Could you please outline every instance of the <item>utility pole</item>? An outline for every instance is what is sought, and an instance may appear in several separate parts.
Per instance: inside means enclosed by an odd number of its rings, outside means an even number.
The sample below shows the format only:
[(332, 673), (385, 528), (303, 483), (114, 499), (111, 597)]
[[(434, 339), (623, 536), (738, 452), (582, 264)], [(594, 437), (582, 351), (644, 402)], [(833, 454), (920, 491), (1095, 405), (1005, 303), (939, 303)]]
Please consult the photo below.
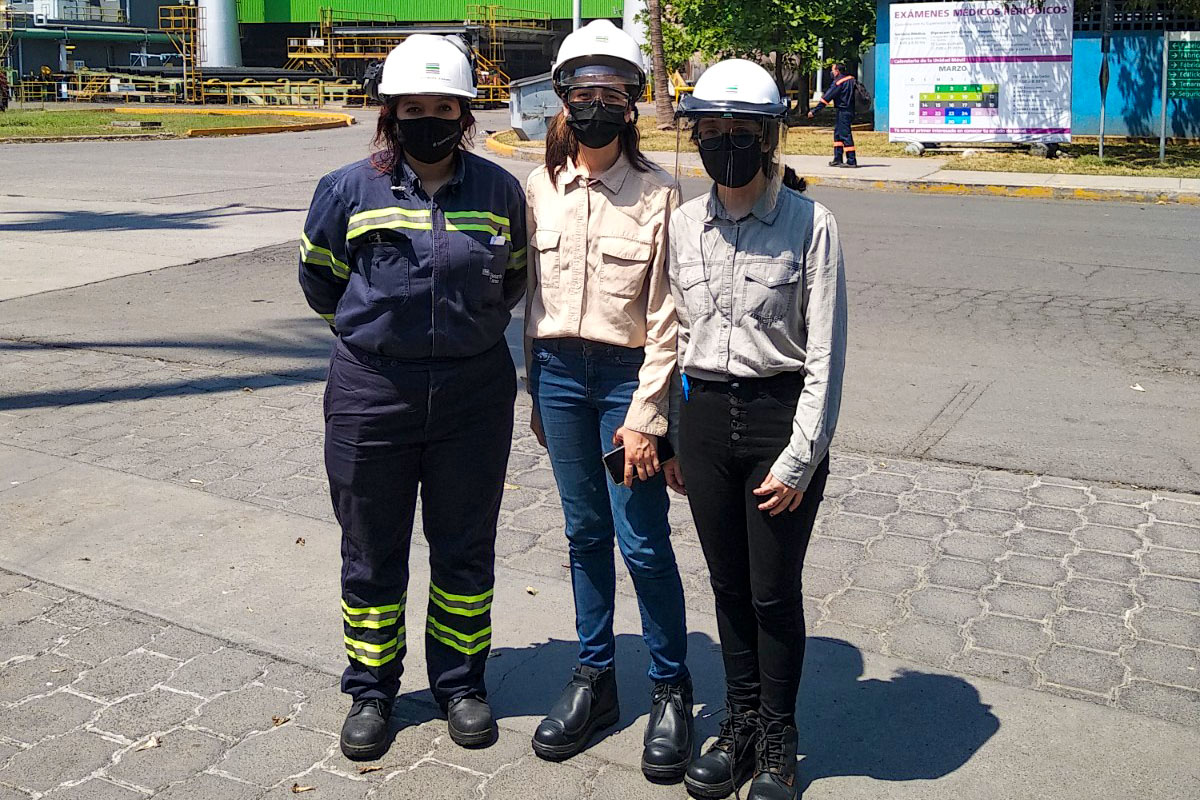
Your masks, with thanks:
[(572, 5), (572, 13), (573, 25), (572, 30), (575, 31), (581, 27), (582, 21), (582, 17), (581, 0), (573, 0)]
[(1112, 0), (1102, 0), (1101, 8), (1102, 20), (1102, 37), (1101, 41), (1102, 59), (1099, 80), (1101, 99), (1100, 110), (1099, 146), (1099, 157), (1103, 160), (1104, 154), (1105, 121), (1106, 113), (1106, 98), (1110, 75), (1109, 70), (1109, 55), (1113, 22), (1112, 17), (1113, 12)]

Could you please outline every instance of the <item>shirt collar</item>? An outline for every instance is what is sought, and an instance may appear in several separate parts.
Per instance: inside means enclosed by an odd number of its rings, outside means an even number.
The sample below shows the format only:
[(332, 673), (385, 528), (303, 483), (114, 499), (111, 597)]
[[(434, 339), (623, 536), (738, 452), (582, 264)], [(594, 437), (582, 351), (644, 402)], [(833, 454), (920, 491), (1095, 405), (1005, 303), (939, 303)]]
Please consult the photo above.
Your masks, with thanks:
[(573, 159), (568, 158), (562, 174), (563, 186), (570, 186), (576, 179), (585, 181), (593, 179), (598, 181), (614, 194), (619, 192), (632, 168), (627, 158), (622, 154), (612, 166), (601, 175), (593, 177), (585, 174), (576, 164)]
[[(775, 190), (775, 181), (769, 182), (766, 189), (751, 210), (750, 215), (767, 225), (772, 225), (780, 213), (779, 193)], [(718, 196), (715, 183), (710, 192), (707, 205), (707, 214), (706, 221), (710, 223), (727, 222), (735, 223), (739, 221), (731, 219)]]
[[(420, 179), (404, 157), (400, 157), (392, 177), (393, 189), (398, 189), (411, 193), (420, 185)], [(456, 152), (454, 174), (445, 186), (452, 187), (462, 183), (465, 178), (466, 166), (466, 160), (461, 152)]]

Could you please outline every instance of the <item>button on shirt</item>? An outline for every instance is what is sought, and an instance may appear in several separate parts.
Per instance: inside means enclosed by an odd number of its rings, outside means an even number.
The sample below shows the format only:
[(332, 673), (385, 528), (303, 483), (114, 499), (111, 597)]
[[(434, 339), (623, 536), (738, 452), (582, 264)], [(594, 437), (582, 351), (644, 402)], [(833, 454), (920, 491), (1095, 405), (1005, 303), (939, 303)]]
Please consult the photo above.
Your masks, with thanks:
[(804, 387), (797, 408), (791, 439), (773, 466), (772, 474), (790, 487), (803, 490), (826, 455), (838, 419), (845, 354), (847, 305), (843, 260), (835, 219), (827, 208), (788, 188), (766, 192), (747, 218), (731, 221), (714, 192), (688, 202), (673, 213), (670, 224), (669, 271), (679, 319), (679, 366), (687, 376), (716, 381), (769, 377), (786, 372), (804, 372)]
[(667, 434), (668, 392), (676, 358), (676, 312), (666, 270), (667, 224), (678, 203), (678, 186), (666, 171), (656, 167), (640, 173), (623, 157), (604, 173), (593, 179), (569, 162), (553, 184), (544, 165), (532, 172), (527, 185), (530, 265), (526, 323), (526, 338), (576, 338), (623, 347), (644, 348), (646, 356), (624, 425), (635, 431), (658, 436)]

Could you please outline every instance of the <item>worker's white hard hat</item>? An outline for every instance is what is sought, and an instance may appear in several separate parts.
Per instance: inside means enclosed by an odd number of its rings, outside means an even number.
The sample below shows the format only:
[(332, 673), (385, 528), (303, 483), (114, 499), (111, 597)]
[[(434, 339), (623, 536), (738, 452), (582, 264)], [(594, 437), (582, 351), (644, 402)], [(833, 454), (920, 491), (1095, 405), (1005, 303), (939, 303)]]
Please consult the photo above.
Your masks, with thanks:
[(640, 95), (646, 84), (646, 72), (640, 46), (628, 33), (616, 27), (609, 19), (598, 19), (580, 28), (566, 37), (561, 46), (552, 73), (555, 86), (561, 91), (572, 86), (617, 82), (637, 88), (634, 94)]
[(427, 34), (413, 34), (392, 50), (386, 58), (378, 91), (382, 95), (442, 95), (469, 98), (477, 96), (471, 64), (465, 50), (445, 37)]
[(731, 59), (717, 63), (705, 71), (698, 80), (692, 93), (681, 100), (680, 113), (689, 116), (740, 116), (781, 117), (787, 112), (787, 105), (782, 99), (774, 78), (762, 66), (750, 61), (739, 59)]

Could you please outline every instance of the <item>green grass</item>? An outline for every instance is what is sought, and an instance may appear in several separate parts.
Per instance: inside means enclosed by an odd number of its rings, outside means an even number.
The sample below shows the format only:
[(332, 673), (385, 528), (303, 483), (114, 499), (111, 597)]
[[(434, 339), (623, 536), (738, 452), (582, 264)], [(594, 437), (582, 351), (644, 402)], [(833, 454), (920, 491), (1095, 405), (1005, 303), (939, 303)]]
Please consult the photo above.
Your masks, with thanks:
[[(38, 139), (60, 137), (99, 135), (111, 136), (156, 134), (166, 136), (183, 136), (188, 129), (237, 126), (294, 125), (301, 121), (296, 118), (267, 113), (250, 115), (228, 115), (197, 113), (177, 114), (157, 114), (149, 110), (144, 113), (125, 114), (106, 109), (102, 110), (43, 111), (39, 110), (11, 110), (0, 114), (0, 139)], [(110, 122), (117, 121), (159, 121), (163, 127), (155, 129), (121, 128), (111, 127)]]

